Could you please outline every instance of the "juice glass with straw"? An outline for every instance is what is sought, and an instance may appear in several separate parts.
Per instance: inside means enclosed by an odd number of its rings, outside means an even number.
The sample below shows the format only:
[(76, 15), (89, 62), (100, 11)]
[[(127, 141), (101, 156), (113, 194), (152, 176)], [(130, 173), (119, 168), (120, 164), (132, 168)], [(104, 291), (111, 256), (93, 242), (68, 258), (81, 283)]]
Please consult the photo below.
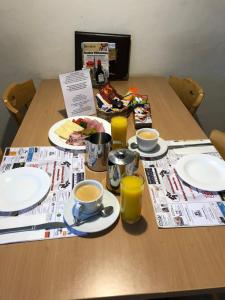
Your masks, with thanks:
[(112, 147), (113, 149), (124, 148), (126, 147), (127, 129), (128, 123), (127, 118), (122, 116), (116, 116), (111, 119), (111, 125), (112, 143)]
[(144, 179), (141, 175), (137, 174), (133, 174), (135, 175), (124, 176), (121, 180), (120, 184), (121, 200), (121, 214), (122, 220), (128, 223), (132, 224), (136, 222), (140, 219), (141, 215), (142, 201), (142, 197), (144, 186)]

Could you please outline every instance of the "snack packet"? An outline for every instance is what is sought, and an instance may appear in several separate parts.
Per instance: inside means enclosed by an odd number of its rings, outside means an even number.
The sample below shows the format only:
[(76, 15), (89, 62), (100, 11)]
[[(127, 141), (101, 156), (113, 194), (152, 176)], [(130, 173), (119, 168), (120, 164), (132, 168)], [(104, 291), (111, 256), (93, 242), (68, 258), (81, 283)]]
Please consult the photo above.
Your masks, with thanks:
[(132, 102), (133, 106), (142, 104), (146, 104), (148, 101), (148, 96), (146, 95), (136, 94), (136, 96), (135, 94)]
[(150, 104), (148, 103), (144, 104), (139, 104), (135, 105), (133, 112), (134, 118), (134, 123), (135, 129), (145, 128), (150, 127), (152, 127), (152, 123), (151, 112)]
[(117, 110), (115, 111), (122, 109), (124, 106), (122, 100), (122, 96), (119, 94), (117, 92), (114, 87), (113, 87), (108, 83), (99, 90), (99, 93), (96, 94), (96, 99), (98, 107), (105, 111), (109, 112), (112, 111)]
[(127, 93), (124, 95), (123, 100), (124, 101), (132, 101), (134, 97), (138, 92), (138, 89), (136, 87), (132, 87), (130, 88), (129, 88)]
[(109, 84), (107, 84), (100, 89), (99, 92), (103, 99), (110, 104), (112, 104), (112, 100), (115, 99), (121, 100), (122, 98), (122, 96), (118, 94), (116, 90), (108, 83)]

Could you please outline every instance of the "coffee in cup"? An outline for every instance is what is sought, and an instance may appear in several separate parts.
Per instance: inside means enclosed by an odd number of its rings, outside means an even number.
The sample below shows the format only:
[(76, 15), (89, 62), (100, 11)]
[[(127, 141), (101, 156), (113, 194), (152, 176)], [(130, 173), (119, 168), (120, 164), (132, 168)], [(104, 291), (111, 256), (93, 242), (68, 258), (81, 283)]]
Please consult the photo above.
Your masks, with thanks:
[(80, 187), (76, 189), (75, 193), (75, 197), (80, 200), (86, 202), (90, 202), (96, 199), (100, 196), (101, 192), (101, 190), (96, 186), (92, 184), (84, 184), (86, 185), (81, 185)]
[(104, 189), (101, 183), (95, 180), (85, 180), (80, 182), (74, 187), (73, 192), (74, 204), (73, 209), (73, 213), (74, 217), (80, 219), (82, 218), (82, 214), (92, 214), (96, 212), (102, 205), (102, 201)]
[(159, 136), (159, 132), (155, 129), (151, 128), (142, 128), (136, 132), (136, 136), (138, 147), (141, 151), (145, 152), (149, 152), (153, 150), (157, 145)]

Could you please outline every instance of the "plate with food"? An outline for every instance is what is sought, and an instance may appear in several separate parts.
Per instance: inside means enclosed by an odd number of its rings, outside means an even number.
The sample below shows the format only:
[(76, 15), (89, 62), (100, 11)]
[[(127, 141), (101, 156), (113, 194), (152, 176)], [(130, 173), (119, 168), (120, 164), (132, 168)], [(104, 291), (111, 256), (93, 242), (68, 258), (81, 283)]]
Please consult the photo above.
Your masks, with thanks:
[(103, 119), (97, 117), (91, 116), (76, 116), (65, 119), (61, 120), (54, 124), (50, 129), (48, 135), (51, 142), (56, 145), (63, 148), (68, 149), (75, 150), (73, 149), (79, 150), (83, 150), (86, 148), (85, 143), (85, 138), (97, 132), (105, 132), (111, 135), (111, 127), (110, 123)]

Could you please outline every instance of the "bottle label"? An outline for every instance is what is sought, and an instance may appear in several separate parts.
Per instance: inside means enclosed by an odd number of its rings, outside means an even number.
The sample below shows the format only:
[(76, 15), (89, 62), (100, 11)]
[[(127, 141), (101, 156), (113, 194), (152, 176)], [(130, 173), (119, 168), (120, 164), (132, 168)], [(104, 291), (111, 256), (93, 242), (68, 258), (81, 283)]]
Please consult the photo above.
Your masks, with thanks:
[(102, 74), (98, 74), (98, 82), (100, 83), (104, 83), (105, 79), (104, 81), (104, 75)]

